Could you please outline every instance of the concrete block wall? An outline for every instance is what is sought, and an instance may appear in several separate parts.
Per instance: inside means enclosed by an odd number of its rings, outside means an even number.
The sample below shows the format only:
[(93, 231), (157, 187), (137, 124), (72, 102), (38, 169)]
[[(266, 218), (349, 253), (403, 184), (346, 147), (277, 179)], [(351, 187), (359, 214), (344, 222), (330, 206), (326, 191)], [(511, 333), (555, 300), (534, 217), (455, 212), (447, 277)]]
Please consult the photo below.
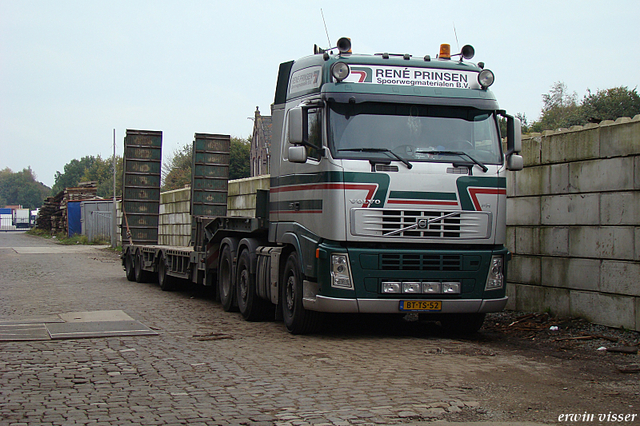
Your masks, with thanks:
[(158, 241), (159, 245), (182, 246), (189, 246), (191, 238), (191, 228), (192, 224), (190, 212), (190, 187), (164, 192), (160, 194)]
[(628, 118), (530, 135), (523, 138), (524, 170), (508, 174), (508, 245), (513, 254), (509, 269), (508, 293), (510, 297), (509, 309), (547, 311), (562, 316), (578, 316), (603, 325), (640, 330), (640, 116)]
[(254, 217), (256, 212), (256, 194), (258, 189), (268, 190), (270, 187), (270, 175), (263, 175), (242, 179), (229, 181), (227, 204), (227, 216), (241, 216)]

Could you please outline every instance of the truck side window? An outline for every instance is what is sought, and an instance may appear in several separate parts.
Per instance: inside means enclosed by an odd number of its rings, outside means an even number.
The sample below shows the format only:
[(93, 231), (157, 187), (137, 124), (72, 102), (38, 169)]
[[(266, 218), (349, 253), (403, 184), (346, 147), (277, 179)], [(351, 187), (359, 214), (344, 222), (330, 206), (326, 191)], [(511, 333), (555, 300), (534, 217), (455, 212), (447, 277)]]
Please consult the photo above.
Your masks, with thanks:
[(322, 148), (322, 110), (318, 108), (308, 109), (308, 142), (318, 148), (307, 147), (307, 156), (318, 161), (321, 157), (320, 153)]

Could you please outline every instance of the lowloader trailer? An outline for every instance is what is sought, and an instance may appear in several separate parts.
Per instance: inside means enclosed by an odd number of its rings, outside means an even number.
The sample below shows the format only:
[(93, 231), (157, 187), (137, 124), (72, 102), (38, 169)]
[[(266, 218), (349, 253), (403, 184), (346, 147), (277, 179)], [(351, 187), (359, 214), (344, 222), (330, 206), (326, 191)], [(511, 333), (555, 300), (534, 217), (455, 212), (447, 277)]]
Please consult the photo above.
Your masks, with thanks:
[[(371, 55), (352, 54), (350, 39), (342, 38), (334, 49), (314, 48), (314, 55), (280, 64), (272, 113), (272, 140), (270, 148), (270, 189), (256, 193), (256, 214), (251, 217), (226, 216), (226, 183), (224, 171), (228, 169), (228, 136), (195, 134), (191, 200), (192, 230), (190, 247), (157, 246), (157, 204), (154, 197), (159, 190), (158, 133), (131, 133), (129, 149), (125, 137), (125, 184), (123, 204), (129, 231), (123, 226), (123, 264), (129, 280), (157, 279), (163, 289), (171, 289), (179, 278), (214, 287), (225, 311), (237, 310), (249, 321), (280, 317), (291, 334), (303, 334), (315, 331), (324, 313), (414, 314), (439, 322), (453, 332), (472, 333), (481, 327), (486, 313), (503, 310), (508, 300), (505, 292), (507, 265), (510, 255), (506, 247), (506, 172), (522, 169), (520, 121), (501, 110), (490, 88), (495, 75), (481, 63), (472, 63), (473, 47), (465, 46), (459, 54), (452, 55), (448, 45), (442, 45), (436, 57), (386, 53)], [(500, 116), (506, 121), (507, 135), (500, 134)]]

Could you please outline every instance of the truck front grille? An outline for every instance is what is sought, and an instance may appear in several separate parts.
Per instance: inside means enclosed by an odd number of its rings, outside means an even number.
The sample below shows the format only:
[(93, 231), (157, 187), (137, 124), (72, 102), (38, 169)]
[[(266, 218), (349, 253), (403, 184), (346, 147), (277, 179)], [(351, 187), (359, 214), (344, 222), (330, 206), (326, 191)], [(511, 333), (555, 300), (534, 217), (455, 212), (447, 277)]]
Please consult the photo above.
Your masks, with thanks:
[(423, 271), (460, 271), (463, 269), (462, 256), (458, 255), (439, 255), (417, 254), (380, 254), (380, 264), (382, 270), (400, 270)]
[(491, 234), (491, 212), (461, 211), (438, 211), (356, 208), (351, 210), (351, 234), (362, 236), (374, 236), (390, 238), (445, 239), (487, 239)]

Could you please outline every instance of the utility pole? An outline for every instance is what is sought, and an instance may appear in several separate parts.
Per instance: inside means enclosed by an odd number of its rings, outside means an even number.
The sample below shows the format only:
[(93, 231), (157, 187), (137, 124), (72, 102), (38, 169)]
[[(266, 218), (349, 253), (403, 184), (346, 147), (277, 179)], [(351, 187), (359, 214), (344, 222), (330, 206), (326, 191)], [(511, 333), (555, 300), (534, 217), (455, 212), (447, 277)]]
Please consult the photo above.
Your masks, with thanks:
[(116, 131), (117, 130), (113, 129), (113, 197), (111, 217), (111, 247), (114, 248), (117, 246), (117, 221), (116, 214), (117, 216), (116, 200)]

